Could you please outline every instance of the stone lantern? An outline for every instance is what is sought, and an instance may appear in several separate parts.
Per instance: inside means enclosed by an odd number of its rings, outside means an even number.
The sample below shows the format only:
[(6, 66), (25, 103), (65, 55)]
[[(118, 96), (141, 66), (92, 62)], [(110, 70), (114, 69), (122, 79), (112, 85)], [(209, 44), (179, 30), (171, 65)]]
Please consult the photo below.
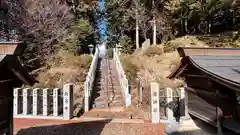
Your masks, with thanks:
[(116, 47), (118, 55), (121, 55), (122, 45), (120, 44), (116, 44)]
[(94, 46), (91, 44), (89, 45), (88, 46), (90, 50), (90, 54), (93, 55), (93, 50)]
[(20, 87), (24, 84), (28, 85), (32, 85), (37, 82), (34, 78), (31, 77), (23, 66), (22, 66), (17, 57), (18, 56), (22, 55), (22, 54), (26, 47), (24, 43), (18, 42), (0, 42), (0, 69), (1, 73), (0, 80), (0, 128), (0, 134), (11, 135), (13, 134), (13, 88)]

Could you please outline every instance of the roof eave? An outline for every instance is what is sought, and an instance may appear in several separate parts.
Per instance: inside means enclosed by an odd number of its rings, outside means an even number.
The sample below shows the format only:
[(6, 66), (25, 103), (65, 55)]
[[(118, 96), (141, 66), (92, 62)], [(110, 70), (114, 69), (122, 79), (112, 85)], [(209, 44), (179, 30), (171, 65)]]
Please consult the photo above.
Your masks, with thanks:
[(180, 62), (176, 68), (175, 67), (172, 73), (171, 71), (171, 74), (166, 78), (173, 79), (174, 79), (180, 76), (183, 71), (187, 68), (188, 63), (187, 62), (187, 58), (182, 58), (181, 62)]

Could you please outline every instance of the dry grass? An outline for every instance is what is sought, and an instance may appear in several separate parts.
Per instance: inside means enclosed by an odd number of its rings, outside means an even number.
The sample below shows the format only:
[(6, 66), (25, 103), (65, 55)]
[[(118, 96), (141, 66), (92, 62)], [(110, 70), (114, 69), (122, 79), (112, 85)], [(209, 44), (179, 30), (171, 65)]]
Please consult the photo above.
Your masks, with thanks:
[[(141, 78), (141, 85), (145, 88), (143, 91), (143, 102), (144, 100), (143, 106), (137, 108), (138, 112), (142, 112), (142, 116), (150, 115), (150, 93), (149, 84), (152, 82), (156, 82), (160, 84), (160, 88), (164, 88), (168, 87), (175, 88), (182, 86), (183, 82), (180, 80), (170, 80), (166, 78), (173, 70), (179, 63), (181, 59), (177, 53), (176, 48), (181, 47), (215, 47), (213, 45), (221, 42), (223, 46), (223, 41), (224, 40), (215, 40), (215, 43), (211, 42), (211, 44), (205, 40), (201, 40), (199, 37), (193, 36), (183, 36), (185, 37), (178, 38), (161, 44), (157, 46), (152, 46), (147, 50), (143, 52), (141, 49), (136, 50), (133, 54), (129, 55), (122, 55), (122, 62), (126, 73), (128, 77), (132, 81), (136, 80), (137, 76)], [(137, 98), (136, 89), (133, 89), (132, 94), (133, 104), (137, 105)], [(225, 47), (236, 47), (234, 46), (230, 46), (227, 43)], [(226, 38), (224, 41), (229, 42)], [(135, 84), (133, 81), (131, 84)]]
[(37, 75), (37, 79), (40, 83), (34, 85), (33, 87), (44, 88), (48, 87), (49, 88), (62, 88), (64, 84), (69, 83), (73, 83), (74, 85), (74, 100), (75, 108), (81, 109), (80, 108), (82, 107), (78, 106), (82, 103), (83, 91), (84, 88), (83, 85), (92, 60), (92, 57), (89, 55), (85, 55), (75, 56), (72, 52), (68, 52), (63, 50), (60, 50), (57, 52), (49, 58), (45, 66), (37, 71), (38, 77)]

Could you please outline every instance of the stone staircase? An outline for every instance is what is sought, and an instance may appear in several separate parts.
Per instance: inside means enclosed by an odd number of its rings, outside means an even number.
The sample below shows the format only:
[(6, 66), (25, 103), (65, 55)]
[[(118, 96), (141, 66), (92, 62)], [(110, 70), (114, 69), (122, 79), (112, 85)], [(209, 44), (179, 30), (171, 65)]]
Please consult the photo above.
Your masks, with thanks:
[(121, 90), (119, 82), (117, 75), (116, 68), (115, 68), (113, 60), (100, 59), (98, 65), (96, 72), (96, 76), (95, 83), (93, 91), (92, 106), (90, 111), (89, 112), (85, 112), (83, 116), (85, 117), (92, 118), (129, 118), (131, 117), (131, 113), (127, 112), (124, 111), (125, 105), (122, 97)]
[(99, 108), (97, 109), (112, 107), (123, 107), (124, 105), (123, 99), (121, 93), (121, 91), (117, 77), (116, 70), (113, 64), (113, 61), (111, 60), (110, 59), (108, 63), (106, 63), (106, 60), (99, 60), (99, 65), (96, 72), (96, 78), (94, 87), (93, 100), (93, 108)]

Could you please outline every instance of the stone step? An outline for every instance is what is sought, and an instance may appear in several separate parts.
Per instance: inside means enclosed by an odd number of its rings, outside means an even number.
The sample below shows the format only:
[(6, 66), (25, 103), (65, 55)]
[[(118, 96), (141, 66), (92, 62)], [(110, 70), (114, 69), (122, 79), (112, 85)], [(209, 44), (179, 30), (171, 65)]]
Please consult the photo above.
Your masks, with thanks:
[(102, 118), (124, 118), (128, 119), (131, 118), (132, 114), (128, 112), (118, 112), (104, 111), (105, 112), (101, 111), (97, 112), (98, 111), (91, 112), (93, 111), (90, 111), (83, 114), (84, 118), (85, 117)]
[(93, 112), (109, 112), (109, 111), (113, 113), (116, 112), (123, 112), (125, 108), (126, 107), (111, 107), (109, 108), (100, 108), (102, 109), (95, 108), (90, 111)]
[[(117, 118), (111, 119), (109, 120), (108, 118), (104, 118), (90, 117), (83, 117), (82, 120), (87, 122), (92, 121), (99, 121), (108, 120), (112, 123), (131, 123), (135, 124), (133, 123), (139, 124), (137, 123), (142, 124), (144, 123), (144, 120), (138, 119), (128, 119), (124, 118), (126, 119), (122, 118)], [(72, 119), (75, 120), (80, 119), (78, 118), (74, 118), (76, 119)]]
[[(111, 101), (109, 100), (107, 101), (109, 104), (109, 106), (114, 107), (120, 107), (124, 105), (123, 100), (115, 100)], [(102, 101), (94, 101), (93, 106), (95, 108), (100, 108), (105, 107), (106, 103), (106, 101), (104, 100)]]
[[(105, 101), (106, 97), (98, 97), (93, 101), (96, 102), (100, 102), (98, 101), (102, 102), (100, 101)], [(119, 101), (123, 100), (122, 97), (114, 97), (113, 101), (114, 100), (115, 101)], [(109, 101), (113, 99), (112, 98), (108, 98)]]

